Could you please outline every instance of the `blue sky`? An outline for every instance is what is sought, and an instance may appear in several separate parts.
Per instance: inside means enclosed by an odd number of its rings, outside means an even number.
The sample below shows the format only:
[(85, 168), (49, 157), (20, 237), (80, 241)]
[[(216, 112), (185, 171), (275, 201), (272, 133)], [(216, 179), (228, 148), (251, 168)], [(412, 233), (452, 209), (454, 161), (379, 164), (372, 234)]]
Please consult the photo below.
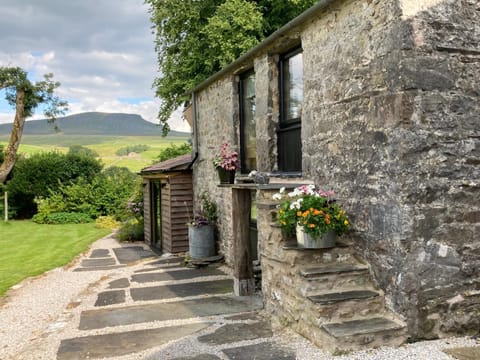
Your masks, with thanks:
[[(0, 66), (20, 66), (28, 72), (30, 78), (38, 80), (46, 73), (54, 73), (54, 79), (62, 84), (58, 91), (58, 95), (70, 103), (68, 114), (90, 111), (135, 113), (152, 122), (157, 122), (156, 117), (160, 103), (158, 99), (154, 99), (154, 90), (150, 87), (157, 74), (157, 66), (148, 8), (141, 0), (0, 0), (0, 12), (2, 19), (0, 26)], [(0, 122), (12, 122), (14, 111), (4, 102), (4, 92), (0, 92)], [(187, 124), (176, 111), (170, 122), (172, 128), (185, 131), (190, 130)], [(33, 118), (42, 118), (41, 110)]]

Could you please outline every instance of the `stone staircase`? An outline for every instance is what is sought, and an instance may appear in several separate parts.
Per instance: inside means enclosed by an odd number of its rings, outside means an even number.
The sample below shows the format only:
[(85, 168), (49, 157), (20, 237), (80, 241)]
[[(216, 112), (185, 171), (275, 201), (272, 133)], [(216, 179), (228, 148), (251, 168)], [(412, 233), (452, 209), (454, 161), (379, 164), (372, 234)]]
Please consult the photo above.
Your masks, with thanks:
[(387, 308), (384, 293), (375, 286), (368, 265), (356, 258), (352, 247), (339, 241), (333, 249), (305, 249), (286, 242), (277, 226), (271, 222), (273, 209), (273, 205), (260, 205), (260, 209), (266, 209), (264, 217), (259, 216), (259, 221), (270, 221), (264, 233), (259, 235), (262, 239), (261, 259), (265, 307), (272, 315), (275, 325), (282, 327), (288, 326), (320, 347), (336, 354), (382, 346), (398, 346), (405, 342), (407, 335), (406, 325), (396, 314)]

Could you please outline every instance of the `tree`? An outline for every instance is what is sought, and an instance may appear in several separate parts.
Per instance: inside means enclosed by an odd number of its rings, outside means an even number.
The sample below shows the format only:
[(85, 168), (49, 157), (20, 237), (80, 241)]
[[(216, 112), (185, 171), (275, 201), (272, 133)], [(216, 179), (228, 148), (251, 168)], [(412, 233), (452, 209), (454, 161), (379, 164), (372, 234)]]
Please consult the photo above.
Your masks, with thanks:
[(158, 60), (160, 76), (155, 79), (153, 86), (156, 90), (156, 96), (162, 100), (158, 116), (163, 128), (164, 136), (169, 132), (168, 120), (172, 112), (186, 101), (185, 93), (247, 51), (264, 38), (314, 4), (316, 0), (184, 0), (144, 0), (150, 7), (151, 21), (156, 35), (155, 44)]
[(0, 67), (0, 89), (6, 89), (6, 100), (15, 110), (15, 117), (9, 142), (4, 155), (4, 159), (0, 166), (0, 183), (5, 183), (7, 177), (13, 168), (17, 158), (17, 153), (20, 143), (26, 118), (31, 117), (36, 109), (41, 105), (43, 108), (43, 113), (50, 122), (54, 122), (57, 116), (64, 114), (67, 109), (67, 102), (60, 99), (54, 93), (55, 89), (59, 87), (61, 83), (53, 81), (53, 74), (48, 74), (44, 75), (44, 80), (33, 83), (28, 79), (27, 74), (24, 70), (18, 67)]

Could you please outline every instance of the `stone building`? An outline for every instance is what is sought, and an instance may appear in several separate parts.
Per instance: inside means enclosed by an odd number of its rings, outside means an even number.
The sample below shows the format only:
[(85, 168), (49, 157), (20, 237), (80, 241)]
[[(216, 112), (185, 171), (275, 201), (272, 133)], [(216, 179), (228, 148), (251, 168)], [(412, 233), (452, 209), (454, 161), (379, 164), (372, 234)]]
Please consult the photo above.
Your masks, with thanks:
[[(219, 234), (221, 249), (228, 263), (235, 264), (232, 246), (236, 218), (232, 218), (232, 187), (220, 186), (211, 161), (222, 143), (227, 142), (242, 153), (242, 167), (236, 177), (255, 169), (272, 174), (272, 185), (249, 187), (257, 204), (258, 245), (263, 274), (263, 291), (266, 308), (280, 324), (290, 326), (320, 345), (331, 344), (332, 349), (340, 349), (333, 342), (342, 336), (327, 324), (354, 323), (380, 312), (400, 326), (383, 329), (379, 340), (375, 334), (364, 335), (353, 348), (366, 344), (385, 343), (387, 339), (432, 338), (478, 331), (480, 327), (480, 8), (478, 0), (320, 0), (317, 4), (286, 25), (243, 56), (193, 89), (191, 93), (194, 112), (194, 148), (198, 156), (193, 168), (194, 195), (207, 191), (217, 200), (220, 215)], [(278, 229), (272, 223), (271, 194), (284, 182), (312, 182), (324, 188), (333, 188), (350, 215), (354, 230), (344, 241), (348, 246), (316, 254), (287, 248)], [(342, 261), (356, 269), (346, 281), (346, 288), (366, 287), (379, 295), (365, 306), (356, 299), (346, 299), (347, 306), (334, 308), (327, 302), (328, 310), (312, 304), (309, 266), (342, 267)], [(342, 271), (331, 277), (331, 287), (342, 286)]]

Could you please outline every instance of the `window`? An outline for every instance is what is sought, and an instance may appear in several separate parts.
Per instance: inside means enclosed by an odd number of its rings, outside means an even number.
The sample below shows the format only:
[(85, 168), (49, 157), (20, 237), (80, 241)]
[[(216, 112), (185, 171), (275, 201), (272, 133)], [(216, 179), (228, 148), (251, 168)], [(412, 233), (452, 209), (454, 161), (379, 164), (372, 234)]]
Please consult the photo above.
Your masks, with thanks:
[(300, 172), (302, 156), (301, 151), (301, 122), (303, 94), (303, 60), (301, 47), (282, 56), (279, 63), (280, 77), (280, 118), (278, 134), (278, 164), (280, 172)]
[(241, 157), (241, 169), (242, 173), (247, 173), (256, 168), (256, 141), (255, 118), (255, 74), (253, 71), (249, 71), (241, 76), (239, 93), (240, 99), (240, 117)]

